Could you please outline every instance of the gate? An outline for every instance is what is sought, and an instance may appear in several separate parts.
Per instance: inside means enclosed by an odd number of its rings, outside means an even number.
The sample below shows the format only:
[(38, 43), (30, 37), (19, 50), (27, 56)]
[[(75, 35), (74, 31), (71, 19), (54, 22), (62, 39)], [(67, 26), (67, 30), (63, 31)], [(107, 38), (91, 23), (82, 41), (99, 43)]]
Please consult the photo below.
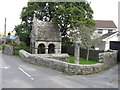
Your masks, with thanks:
[(110, 41), (110, 49), (113, 50), (118, 50), (117, 59), (119, 63), (120, 61), (120, 41)]
[(117, 58), (118, 62), (120, 62), (120, 48), (119, 46)]

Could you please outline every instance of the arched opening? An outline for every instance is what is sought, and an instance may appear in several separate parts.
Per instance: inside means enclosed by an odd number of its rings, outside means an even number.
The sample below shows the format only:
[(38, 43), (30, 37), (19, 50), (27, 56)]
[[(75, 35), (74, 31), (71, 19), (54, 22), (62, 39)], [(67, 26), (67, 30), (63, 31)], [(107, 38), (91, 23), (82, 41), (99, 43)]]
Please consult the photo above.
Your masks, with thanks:
[(55, 53), (55, 48), (54, 44), (49, 44), (48, 49), (48, 53), (50, 54)]
[(38, 54), (45, 54), (45, 45), (43, 44), (39, 44), (38, 49)]

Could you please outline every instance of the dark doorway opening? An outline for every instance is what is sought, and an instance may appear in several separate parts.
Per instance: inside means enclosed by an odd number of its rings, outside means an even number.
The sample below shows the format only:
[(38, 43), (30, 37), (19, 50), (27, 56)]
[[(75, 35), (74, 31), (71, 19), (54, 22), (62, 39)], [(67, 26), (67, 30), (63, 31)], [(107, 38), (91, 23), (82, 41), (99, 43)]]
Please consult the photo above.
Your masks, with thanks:
[(118, 62), (120, 62), (120, 45), (119, 45), (117, 57)]
[(110, 41), (110, 49), (114, 50), (118, 50), (120, 46), (120, 41)]
[(55, 48), (54, 44), (49, 44), (48, 49), (48, 53), (51, 54), (55, 53)]
[(110, 49), (113, 50), (118, 50), (117, 59), (118, 62), (120, 62), (120, 41), (110, 41)]
[(38, 54), (45, 54), (45, 45), (43, 44), (39, 44), (38, 49)]

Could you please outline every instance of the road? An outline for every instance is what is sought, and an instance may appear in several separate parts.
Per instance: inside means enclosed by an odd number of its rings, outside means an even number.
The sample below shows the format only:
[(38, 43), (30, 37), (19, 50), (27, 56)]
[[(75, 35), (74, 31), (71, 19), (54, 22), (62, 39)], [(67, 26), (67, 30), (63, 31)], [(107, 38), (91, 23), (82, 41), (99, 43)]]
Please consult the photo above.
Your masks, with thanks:
[(23, 61), (19, 56), (11, 56), (3, 54), (0, 54), (1, 55), (0, 62), (2, 62), (2, 66), (0, 63), (0, 67), (2, 67), (2, 80), (1, 79), (2, 83), (2, 88), (118, 88), (118, 65), (115, 66), (109, 70), (94, 74), (90, 75), (76, 75), (70, 76), (58, 71), (47, 68), (42, 67), (33, 65)]

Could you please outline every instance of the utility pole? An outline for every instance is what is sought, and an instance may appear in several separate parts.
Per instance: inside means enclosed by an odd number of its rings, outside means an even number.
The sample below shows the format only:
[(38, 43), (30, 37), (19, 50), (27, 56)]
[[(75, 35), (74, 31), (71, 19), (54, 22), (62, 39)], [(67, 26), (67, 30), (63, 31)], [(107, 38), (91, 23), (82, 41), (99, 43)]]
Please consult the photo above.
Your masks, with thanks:
[(5, 20), (4, 31), (4, 35), (6, 38), (6, 18), (5, 16)]
[(5, 16), (5, 20), (4, 31), (4, 38), (5, 36), (4, 41), (4, 46), (6, 43), (6, 18)]

